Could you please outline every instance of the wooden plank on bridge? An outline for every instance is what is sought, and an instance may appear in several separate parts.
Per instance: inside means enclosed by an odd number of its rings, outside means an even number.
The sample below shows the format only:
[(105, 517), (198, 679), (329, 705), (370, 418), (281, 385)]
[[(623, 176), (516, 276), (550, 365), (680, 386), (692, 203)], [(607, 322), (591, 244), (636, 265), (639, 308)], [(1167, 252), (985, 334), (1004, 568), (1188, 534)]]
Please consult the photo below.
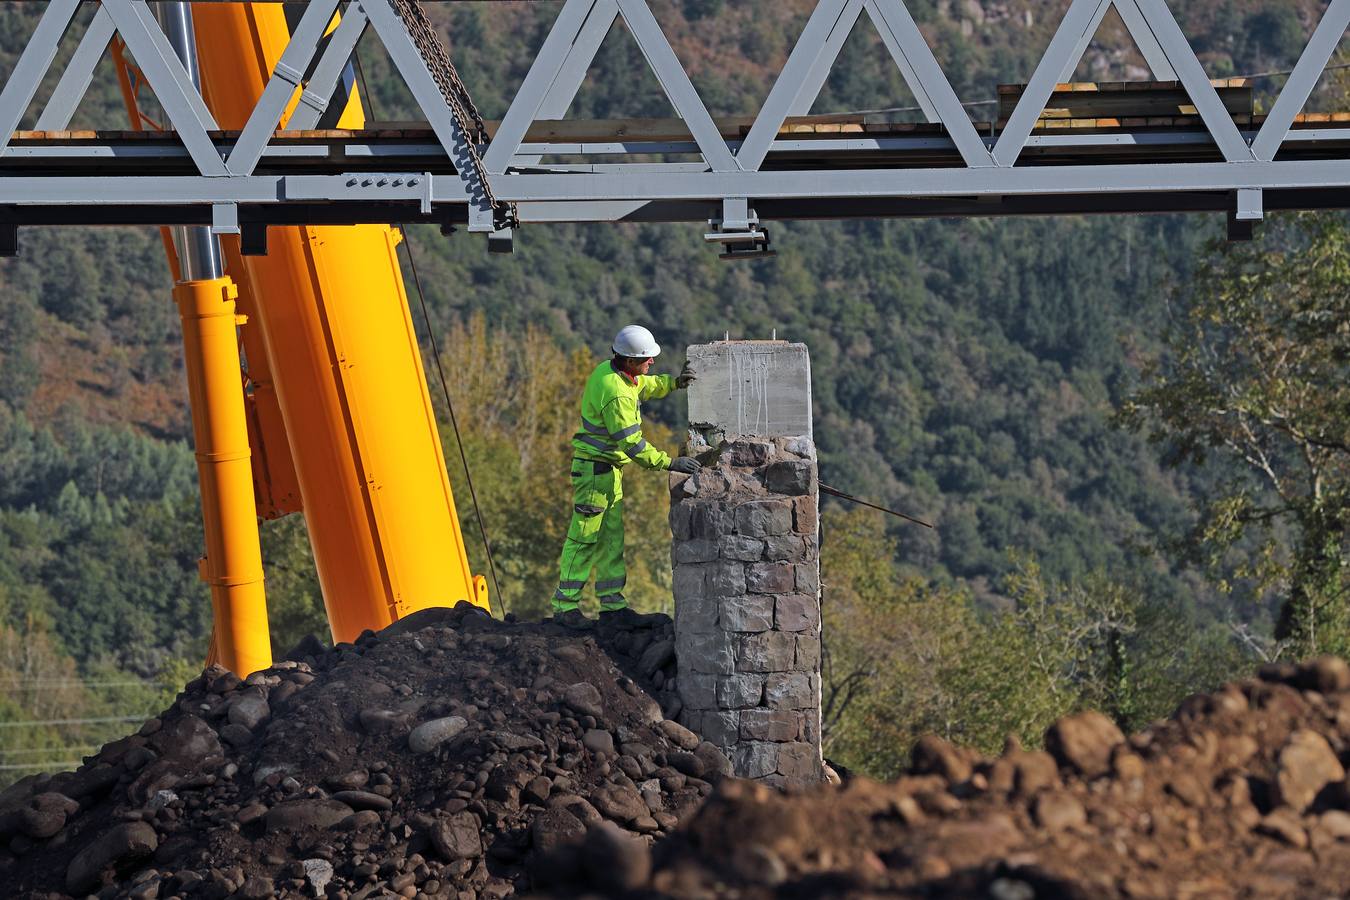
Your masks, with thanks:
[[(1070, 119), (1118, 117), (1196, 116), (1196, 109), (1180, 82), (1165, 82), (1064, 83), (1057, 85), (1039, 119)], [(1252, 115), (1254, 111), (1253, 91), (1244, 79), (1219, 79), (1211, 81), (1226, 109), (1233, 115)], [(1006, 120), (1022, 97), (1026, 85), (1004, 84), (997, 87), (1000, 120)]]

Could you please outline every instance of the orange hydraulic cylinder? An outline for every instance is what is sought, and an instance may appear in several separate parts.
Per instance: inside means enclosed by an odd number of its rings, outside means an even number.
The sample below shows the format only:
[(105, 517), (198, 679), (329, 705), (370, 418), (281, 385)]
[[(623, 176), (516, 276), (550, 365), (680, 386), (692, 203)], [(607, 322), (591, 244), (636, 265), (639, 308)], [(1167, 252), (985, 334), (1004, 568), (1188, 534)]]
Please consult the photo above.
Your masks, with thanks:
[(235, 287), (229, 278), (181, 282), (173, 289), (181, 320), (207, 551), (200, 564), (211, 591), (215, 625), (212, 640), (212, 658), (242, 677), (272, 665), (249, 445), (242, 394), (239, 389), (239, 361), (236, 328), (241, 322), (235, 311)]
[[(398, 232), (386, 226), (271, 228), (267, 256), (243, 258), (243, 270), (229, 269), (257, 312), (294, 465), (333, 638), (350, 641), (366, 628), (378, 629), (415, 610), (467, 601), (487, 605), (482, 582), (471, 575), (396, 254)], [(280, 4), (202, 4), (193, 8), (199, 40), (199, 61), (208, 102), (221, 128), (242, 128), (289, 36)], [(355, 97), (338, 125), (352, 129), (365, 123)]]

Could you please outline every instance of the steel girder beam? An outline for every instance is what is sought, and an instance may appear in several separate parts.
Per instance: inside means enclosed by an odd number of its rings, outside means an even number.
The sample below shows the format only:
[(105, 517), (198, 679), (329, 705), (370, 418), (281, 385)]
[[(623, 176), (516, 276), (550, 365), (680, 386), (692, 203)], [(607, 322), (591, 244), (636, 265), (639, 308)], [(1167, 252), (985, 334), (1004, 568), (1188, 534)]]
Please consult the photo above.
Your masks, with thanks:
[(644, 173), (639, 177), (625, 177), (624, 173), (588, 174), (517, 174), (496, 180), (498, 197), (509, 202), (544, 201), (678, 200), (735, 197), (763, 199), (964, 196), (1028, 194), (1105, 194), (1121, 192), (1174, 192), (1350, 187), (1350, 158), (1336, 160), (1237, 163), (1205, 162), (1089, 166), (1065, 165), (1022, 167), (875, 169), (747, 172), (737, 173)]
[[(1232, 192), (1212, 192), (1051, 195), (1018, 195), (998, 197), (799, 199), (761, 201), (756, 209), (761, 220), (835, 220), (855, 218), (950, 218), (1103, 214), (1234, 213)], [(437, 205), (430, 214), (422, 212), (417, 203), (373, 201), (338, 203), (245, 204), (238, 207), (238, 222), (243, 230), (286, 225), (387, 223), (456, 225), (468, 222), (466, 205)], [(211, 207), (189, 204), (19, 207), (0, 205), (0, 228), (81, 225), (166, 225), (210, 226)], [(613, 201), (582, 203), (519, 203), (518, 211), (522, 224), (549, 224), (582, 221), (602, 222), (704, 223), (722, 209), (719, 201)], [(1261, 195), (1265, 211), (1324, 209), (1350, 209), (1350, 188), (1306, 190), (1267, 190)]]
[[(643, 170), (639, 177), (625, 173), (525, 174), (502, 176), (494, 186), (500, 199), (509, 202), (605, 202), (711, 200), (745, 196), (754, 200), (855, 198), (1160, 193), (1286, 189), (1327, 189), (1350, 187), (1350, 159), (1238, 163), (1210, 162), (1086, 166), (1058, 165), (1010, 168), (939, 168), (782, 171), (725, 173)], [(197, 176), (16, 176), (0, 177), (0, 205), (128, 205), (244, 203), (419, 201), (429, 209), (434, 204), (468, 203), (457, 178), (418, 172), (367, 173), (316, 175), (260, 175), (220, 178)]]
[(1136, 0), (1117, 0), (1115, 8), (1127, 30), (1135, 42), (1156, 80), (1161, 81), (1171, 81), (1178, 80), (1177, 75), (1144, 18)]
[(1073, 0), (1066, 14), (994, 148), (993, 157), (999, 166), (1013, 166), (1056, 85), (1071, 76), (1108, 9), (1115, 5), (1125, 25), (1157, 75), (1160, 70), (1173, 75), (1182, 84), (1225, 159), (1230, 162), (1252, 161), (1252, 154), (1163, 0)]
[[(978, 134), (902, 0), (820, 0), (744, 140), (725, 140), (674, 54), (646, 0), (567, 0), (483, 157), (485, 176), (465, 162), (476, 153), (389, 0), (353, 0), (326, 46), (319, 39), (341, 0), (312, 0), (242, 135), (223, 138), (142, 0), (104, 0), (37, 122), (44, 131), (67, 127), (113, 30), (126, 41), (183, 145), (182, 150), (7, 146), (48, 71), (81, 0), (50, 0), (34, 33), (0, 91), (0, 203), (28, 215), (62, 206), (98, 218), (98, 209), (183, 209), (201, 205), (206, 222), (219, 204), (238, 204), (242, 224), (252, 208), (280, 220), (285, 207), (338, 220), (363, 211), (412, 205), (423, 219), (466, 216), (480, 222), (492, 211), (485, 198), (521, 205), (521, 221), (613, 221), (644, 216), (716, 215), (730, 205), (771, 218), (791, 210), (856, 216), (887, 208), (962, 215), (969, 197), (981, 197), (979, 210), (1068, 209), (1210, 209), (1218, 196), (1235, 216), (1254, 218), (1287, 202), (1317, 206), (1316, 190), (1330, 196), (1350, 187), (1350, 156), (1342, 129), (1290, 130), (1350, 21), (1350, 0), (1332, 0), (1262, 128), (1254, 133), (1238, 130), (1163, 0), (1073, 0), (1009, 121), (996, 138)], [(302, 98), (291, 124), (301, 128), (316, 124), (356, 43), (368, 29), (378, 34), (437, 137), (414, 152), (438, 173), (257, 174), (263, 161), (324, 162), (313, 148), (273, 145), (275, 125), (297, 90)], [(1178, 79), (1193, 101), (1207, 132), (1069, 135), (1031, 133), (1055, 85), (1070, 75), (1104, 16), (1114, 6), (1156, 77)], [(635, 140), (523, 143), (531, 122), (563, 116), (607, 32), (622, 17), (690, 134), (689, 140), (653, 143)], [(946, 134), (910, 137), (841, 136), (832, 141), (785, 139), (779, 133), (786, 116), (806, 112), (823, 85), (848, 34), (866, 11), (930, 122), (942, 123)], [(1224, 161), (1122, 164), (1036, 165), (1027, 150), (1211, 142)], [(23, 160), (153, 157), (162, 151), (164, 174), (88, 178), (22, 175)], [(658, 153), (700, 153), (704, 163), (597, 163), (540, 167), (544, 155)], [(909, 147), (952, 154), (953, 164), (935, 168), (866, 168), (863, 154)], [(846, 154), (838, 168), (784, 171), (794, 155), (811, 152)], [(376, 159), (396, 151), (353, 139), (348, 158)], [(1280, 156), (1280, 150), (1326, 140), (1314, 152), (1330, 159)], [(0, 225), (22, 215), (0, 211)]]
[(229, 171), (207, 132), (217, 130), (218, 126), (183, 65), (143, 0), (102, 0), (102, 4), (112, 18), (118, 32), (165, 112), (166, 117), (187, 149), (199, 171), (205, 176), (225, 176)]

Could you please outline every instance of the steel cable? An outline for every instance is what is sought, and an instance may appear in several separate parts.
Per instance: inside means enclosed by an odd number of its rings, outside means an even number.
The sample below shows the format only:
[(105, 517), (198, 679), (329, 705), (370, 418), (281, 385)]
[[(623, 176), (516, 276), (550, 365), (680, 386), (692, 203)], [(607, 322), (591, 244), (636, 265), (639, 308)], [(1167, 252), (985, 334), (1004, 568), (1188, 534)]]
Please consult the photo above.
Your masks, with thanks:
[[(480, 533), (494, 590), (500, 604), (504, 601), (496, 570), (491, 545), (477, 496), (462, 436), (450, 392), (438, 344), (430, 318), (424, 292), (411, 241), (403, 225), (398, 224), (400, 231), (404, 233), (404, 242), (414, 283), (446, 404)], [(359, 51), (354, 51), (353, 56), (361, 86), (361, 91), (370, 107), (372, 118), (378, 118), (374, 109), (374, 99), (369, 89)]]
[(388, 0), (390, 6), (402, 21), (463, 135), (468, 162), (481, 186), (484, 200), (495, 213), (497, 227), (515, 227), (518, 221), (514, 205), (500, 202), (494, 196), (487, 172), (481, 158), (480, 147), (486, 146), (490, 140), (485, 122), (451, 60), (447, 49), (417, 0)]

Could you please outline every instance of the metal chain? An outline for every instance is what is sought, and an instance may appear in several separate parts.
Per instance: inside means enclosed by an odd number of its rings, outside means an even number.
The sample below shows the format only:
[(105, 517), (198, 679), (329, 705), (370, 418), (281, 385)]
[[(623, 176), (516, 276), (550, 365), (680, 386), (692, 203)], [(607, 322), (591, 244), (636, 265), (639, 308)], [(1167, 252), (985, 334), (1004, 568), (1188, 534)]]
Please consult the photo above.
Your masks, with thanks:
[(417, 0), (388, 0), (390, 6), (406, 27), (409, 35), (433, 78), (465, 139), (467, 153), (486, 200), (493, 210), (499, 227), (514, 227), (518, 222), (514, 205), (501, 203), (495, 199), (479, 148), (490, 142), (486, 124), (452, 62), (446, 47)]

